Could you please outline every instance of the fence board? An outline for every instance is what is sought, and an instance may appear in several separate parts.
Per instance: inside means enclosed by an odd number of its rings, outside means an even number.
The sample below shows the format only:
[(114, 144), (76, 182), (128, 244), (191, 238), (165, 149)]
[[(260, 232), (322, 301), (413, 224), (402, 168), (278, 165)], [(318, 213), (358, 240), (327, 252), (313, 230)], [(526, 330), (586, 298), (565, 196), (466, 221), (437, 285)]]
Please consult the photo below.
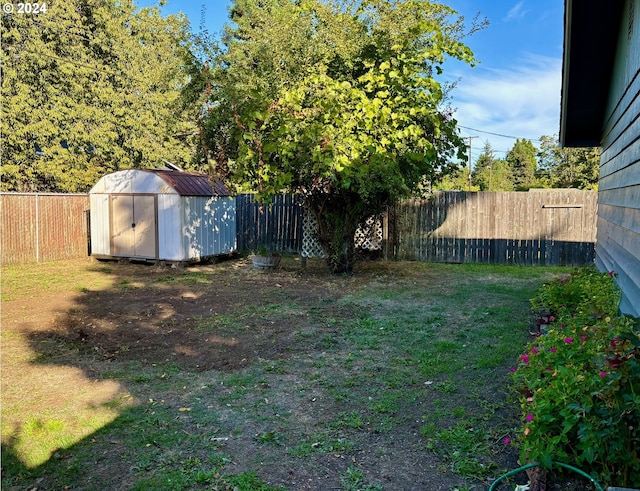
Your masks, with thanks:
[(277, 195), (270, 204), (262, 205), (254, 200), (254, 196), (249, 194), (236, 195), (236, 217), (238, 250), (254, 251), (263, 245), (271, 250), (282, 252), (300, 252), (302, 245), (302, 217), (303, 210), (301, 197), (294, 195)]
[(89, 205), (88, 195), (21, 193), (3, 193), (0, 197), (0, 207), (2, 230), (2, 264), (19, 264), (69, 259), (88, 255), (88, 233), (86, 215)]
[[(491, 192), (437, 192), (428, 200), (408, 199), (389, 207), (382, 229), (385, 257), (422, 261), (538, 265), (579, 265), (593, 262), (594, 257), (597, 193), (575, 190), (540, 190), (523, 193)], [(2, 264), (13, 264), (80, 257), (87, 254), (87, 227), (85, 211), (90, 207), (87, 195), (63, 195), (3, 193), (0, 198), (0, 212), (2, 216)], [(261, 244), (275, 251), (296, 253), (302, 251), (303, 229), (303, 210), (301, 196), (278, 195), (270, 205), (262, 206), (250, 195), (237, 195), (236, 200), (237, 250), (256, 250)]]
[(388, 214), (390, 220), (388, 240), (393, 241), (387, 248), (397, 251), (396, 258), (440, 262), (479, 262), (499, 264), (538, 265), (581, 265), (593, 262), (595, 253), (596, 212), (597, 192), (549, 189), (526, 192), (438, 192), (428, 200), (405, 200), (394, 205)]

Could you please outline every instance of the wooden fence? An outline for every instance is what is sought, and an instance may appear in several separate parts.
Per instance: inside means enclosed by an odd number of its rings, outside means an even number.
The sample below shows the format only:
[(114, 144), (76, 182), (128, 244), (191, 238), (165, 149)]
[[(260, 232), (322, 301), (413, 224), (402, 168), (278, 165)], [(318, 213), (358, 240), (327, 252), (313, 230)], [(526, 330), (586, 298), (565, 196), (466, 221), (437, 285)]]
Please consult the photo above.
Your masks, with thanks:
[[(437, 192), (428, 200), (404, 200), (390, 207), (382, 219), (381, 227), (384, 256), (388, 258), (438, 262), (480, 262), (500, 264), (543, 265), (581, 265), (593, 262), (596, 226), (597, 192), (562, 189), (521, 192)], [(88, 251), (88, 215), (89, 201), (87, 195), (63, 195), (3, 193), (0, 198), (0, 212), (2, 216), (2, 264), (11, 264), (55, 260), (86, 256)], [(303, 239), (303, 208), (300, 196), (284, 195), (276, 197), (270, 205), (262, 206), (255, 202), (252, 195), (238, 195), (236, 199), (237, 248), (241, 251), (252, 251), (263, 245), (273, 250), (295, 253), (301, 252)]]
[(278, 195), (267, 205), (261, 205), (255, 201), (253, 195), (245, 194), (236, 196), (236, 225), (237, 245), (238, 251), (256, 251), (260, 246), (264, 246), (273, 251), (295, 253), (300, 252), (302, 248), (303, 226), (303, 210), (301, 197), (296, 195)]
[(595, 251), (597, 193), (570, 189), (547, 189), (524, 192), (438, 192), (428, 200), (405, 200), (391, 207), (388, 213), (387, 256), (403, 259), (437, 262), (539, 265), (582, 265), (594, 262)]
[(0, 198), (2, 264), (18, 264), (61, 260), (87, 256), (88, 252), (88, 220), (89, 200), (88, 195), (15, 193), (1, 193)]

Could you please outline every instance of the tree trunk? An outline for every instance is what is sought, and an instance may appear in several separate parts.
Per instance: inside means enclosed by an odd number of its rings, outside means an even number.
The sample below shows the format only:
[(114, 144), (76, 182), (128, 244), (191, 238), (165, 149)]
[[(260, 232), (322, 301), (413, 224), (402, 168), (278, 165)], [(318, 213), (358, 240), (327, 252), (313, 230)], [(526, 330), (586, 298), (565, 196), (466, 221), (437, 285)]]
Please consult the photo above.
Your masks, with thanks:
[(355, 262), (355, 252), (354, 237), (356, 229), (353, 229), (353, 233), (349, 237), (343, 235), (336, 231), (334, 236), (328, 240), (322, 241), (326, 259), (327, 266), (330, 271), (336, 274), (351, 273)]
[(318, 223), (317, 238), (324, 251), (328, 269), (332, 272), (338, 274), (352, 272), (355, 261), (355, 234), (359, 224), (363, 220), (362, 207), (349, 196), (342, 195), (336, 196), (324, 196), (320, 199), (309, 199), (306, 204), (314, 214)]

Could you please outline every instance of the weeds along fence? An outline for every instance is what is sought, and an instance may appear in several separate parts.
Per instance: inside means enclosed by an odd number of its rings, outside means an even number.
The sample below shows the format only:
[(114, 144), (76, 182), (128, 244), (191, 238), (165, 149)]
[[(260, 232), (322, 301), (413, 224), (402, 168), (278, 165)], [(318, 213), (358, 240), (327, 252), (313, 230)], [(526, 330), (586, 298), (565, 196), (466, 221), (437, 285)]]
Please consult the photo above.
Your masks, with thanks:
[[(538, 265), (582, 265), (592, 263), (595, 255), (597, 192), (563, 189), (559, 190), (534, 190), (527, 192), (438, 192), (428, 199), (403, 200), (391, 206), (378, 220), (377, 226), (369, 227), (376, 236), (372, 242), (382, 245), (382, 252), (385, 258), (438, 262)], [(88, 255), (89, 203), (87, 195), (1, 193), (0, 212), (2, 216), (2, 264), (11, 264), (51, 261)], [(272, 250), (299, 254), (303, 248), (303, 240), (310, 241), (303, 230), (304, 212), (301, 196), (279, 195), (269, 205), (259, 205), (251, 195), (237, 195), (236, 200), (237, 247), (239, 251), (253, 251), (263, 245)]]
[(82, 257), (88, 255), (89, 215), (89, 197), (85, 194), (17, 193), (1, 193), (0, 198), (2, 264), (19, 264), (60, 260)]

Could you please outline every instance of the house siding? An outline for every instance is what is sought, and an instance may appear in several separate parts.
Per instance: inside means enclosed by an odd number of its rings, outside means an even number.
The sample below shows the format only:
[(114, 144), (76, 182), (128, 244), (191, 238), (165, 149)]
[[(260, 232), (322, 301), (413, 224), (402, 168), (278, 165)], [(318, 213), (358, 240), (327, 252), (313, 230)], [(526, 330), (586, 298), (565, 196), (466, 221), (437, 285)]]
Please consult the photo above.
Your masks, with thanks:
[(620, 307), (622, 311), (640, 317), (640, 0), (627, 0), (621, 24), (603, 134), (599, 187), (596, 259), (596, 266), (603, 271), (615, 271), (618, 275), (618, 281), (623, 293)]

